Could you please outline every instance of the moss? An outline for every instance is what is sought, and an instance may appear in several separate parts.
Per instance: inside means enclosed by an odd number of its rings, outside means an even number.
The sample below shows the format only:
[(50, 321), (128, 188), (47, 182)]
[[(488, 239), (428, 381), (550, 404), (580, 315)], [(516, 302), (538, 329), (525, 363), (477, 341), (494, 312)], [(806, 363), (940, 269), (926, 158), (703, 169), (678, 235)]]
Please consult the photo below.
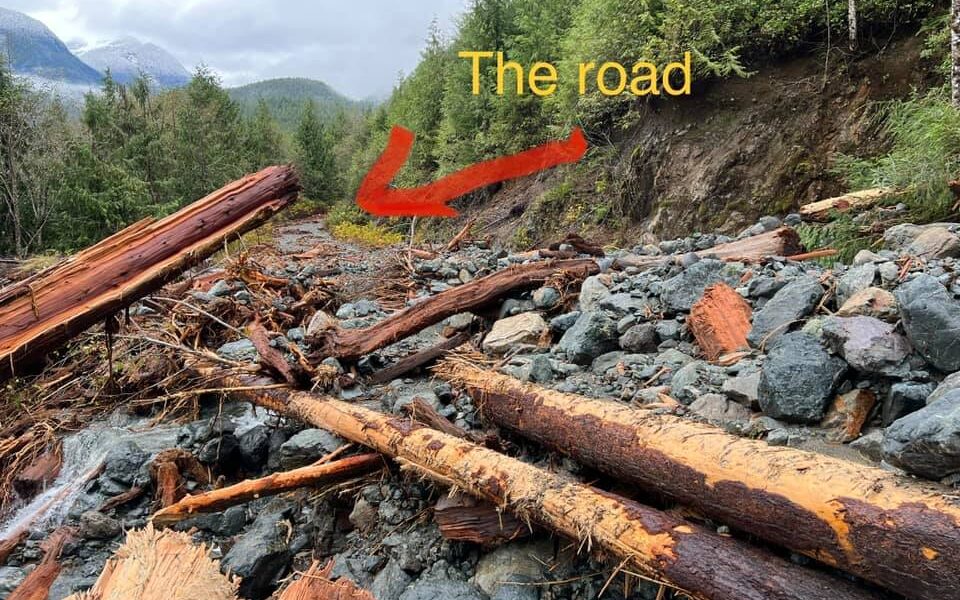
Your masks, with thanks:
[(334, 238), (372, 247), (384, 247), (402, 242), (404, 238), (401, 234), (392, 232), (385, 228), (372, 223), (368, 223), (360, 225), (352, 223), (339, 223), (331, 228), (331, 232)]

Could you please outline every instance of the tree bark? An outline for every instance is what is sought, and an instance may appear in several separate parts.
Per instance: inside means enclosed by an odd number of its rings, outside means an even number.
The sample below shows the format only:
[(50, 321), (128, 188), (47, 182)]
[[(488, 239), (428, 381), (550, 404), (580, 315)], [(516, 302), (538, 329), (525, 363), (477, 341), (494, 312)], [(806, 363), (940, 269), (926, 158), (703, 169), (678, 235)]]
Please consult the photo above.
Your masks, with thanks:
[(238, 504), (259, 498), (276, 495), (304, 487), (332, 484), (382, 469), (384, 462), (379, 454), (366, 454), (341, 459), (334, 462), (321, 465), (311, 465), (285, 472), (280, 472), (258, 479), (248, 480), (223, 488), (185, 497), (174, 504), (169, 505), (153, 515), (151, 519), (155, 526), (165, 527), (182, 520), (204, 513), (217, 512)]
[(430, 297), (371, 326), (360, 329), (344, 329), (333, 327), (320, 332), (309, 341), (320, 349), (320, 356), (349, 360), (354, 360), (409, 336), (452, 315), (485, 307), (512, 292), (537, 286), (557, 274), (568, 273), (581, 279), (600, 271), (598, 265), (591, 259), (563, 261), (547, 261), (510, 267)]
[(711, 426), (688, 421), (679, 417), (632, 409), (624, 405), (546, 390), (497, 373), (450, 360), (436, 369), (440, 376), (468, 389), (484, 417), (498, 425), (571, 456), (577, 461), (623, 481), (650, 490), (756, 536), (804, 554), (912, 598), (927, 600), (960, 597), (960, 508), (959, 504), (940, 493), (880, 470), (805, 451), (771, 446), (763, 442), (736, 437)]
[(714, 362), (722, 356), (740, 350), (748, 349), (747, 335), (751, 329), (752, 310), (748, 303), (733, 289), (726, 284), (718, 283), (706, 289), (701, 299), (692, 306), (688, 321), (688, 326), (707, 359)]
[(405, 357), (392, 365), (374, 373), (369, 380), (371, 384), (381, 384), (389, 382), (432, 362), (469, 341), (471, 335), (461, 332), (448, 339), (443, 340), (434, 346)]
[(848, 0), (848, 33), (849, 47), (851, 51), (856, 51), (858, 48), (858, 17), (856, 0)]
[(235, 600), (238, 596), (238, 585), (235, 577), (221, 574), (219, 563), (210, 559), (205, 546), (195, 546), (187, 534), (167, 530), (159, 533), (149, 524), (145, 530), (130, 531), (124, 544), (107, 563), (93, 588), (88, 591), (69, 596), (66, 600), (169, 600), (173, 598), (186, 598), (206, 600)]
[(257, 226), (296, 199), (298, 190), (297, 178), (291, 167), (270, 167), (258, 173), (232, 183), (162, 220), (137, 223), (83, 251), (37, 278), (0, 290), (0, 381), (17, 370), (38, 362), (70, 338), (172, 280), (183, 271), (222, 247), (224, 243)]
[[(565, 536), (583, 542), (585, 547), (609, 553), (642, 574), (686, 591), (692, 598), (719, 600), (796, 600), (874, 598), (873, 594), (859, 589), (851, 583), (803, 567), (763, 552), (733, 538), (720, 536), (679, 518), (549, 472), (466, 441), (418, 425), (410, 421), (323, 396), (274, 388), (237, 391), (234, 396), (330, 431), (395, 458), (404, 467), (444, 485), (454, 486), (515, 513), (523, 520), (535, 521)], [(262, 386), (267, 380), (246, 376), (222, 376), (224, 387)], [(210, 376), (215, 372), (199, 369)]]
[(456, 541), (466, 541), (487, 546), (491, 546), (526, 537), (531, 534), (531, 528), (516, 518), (512, 513), (499, 510), (494, 504), (466, 495), (457, 493), (452, 496), (446, 495), (439, 499), (433, 510), (434, 518), (444, 539)]

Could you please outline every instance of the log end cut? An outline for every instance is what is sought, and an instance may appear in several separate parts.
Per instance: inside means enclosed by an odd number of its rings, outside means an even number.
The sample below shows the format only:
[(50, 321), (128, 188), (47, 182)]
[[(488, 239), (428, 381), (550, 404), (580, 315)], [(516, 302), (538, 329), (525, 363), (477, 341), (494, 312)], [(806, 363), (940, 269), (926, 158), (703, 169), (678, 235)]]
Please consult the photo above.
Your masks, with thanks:
[(746, 336), (750, 332), (752, 311), (748, 303), (734, 290), (728, 285), (720, 283), (708, 288), (701, 299), (692, 307), (689, 319), (689, 324), (691, 331), (708, 360), (715, 361), (722, 356), (748, 347)]

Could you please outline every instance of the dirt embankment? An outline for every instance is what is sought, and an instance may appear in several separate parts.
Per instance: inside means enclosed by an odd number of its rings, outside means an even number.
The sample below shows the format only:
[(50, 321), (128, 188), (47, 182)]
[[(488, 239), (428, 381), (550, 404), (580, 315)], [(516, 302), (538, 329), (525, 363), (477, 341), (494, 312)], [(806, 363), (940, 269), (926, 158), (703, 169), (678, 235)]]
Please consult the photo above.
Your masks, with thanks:
[(703, 230), (735, 233), (764, 214), (784, 214), (804, 203), (844, 191), (844, 185), (832, 171), (837, 153), (864, 155), (877, 152), (884, 145), (869, 107), (874, 102), (904, 97), (927, 86), (927, 66), (920, 56), (922, 39), (912, 36), (890, 43), (884, 51), (856, 58), (834, 48), (827, 65), (824, 53), (758, 69), (752, 77), (726, 80), (702, 86), (692, 97), (647, 104), (640, 109), (634, 124), (604, 140), (593, 140), (593, 150), (588, 163), (509, 183), (481, 202), (476, 200), (462, 207), (465, 216), (480, 215), (485, 232), (518, 246), (532, 246), (570, 230), (586, 231), (605, 241), (637, 243), (644, 237), (672, 238)]

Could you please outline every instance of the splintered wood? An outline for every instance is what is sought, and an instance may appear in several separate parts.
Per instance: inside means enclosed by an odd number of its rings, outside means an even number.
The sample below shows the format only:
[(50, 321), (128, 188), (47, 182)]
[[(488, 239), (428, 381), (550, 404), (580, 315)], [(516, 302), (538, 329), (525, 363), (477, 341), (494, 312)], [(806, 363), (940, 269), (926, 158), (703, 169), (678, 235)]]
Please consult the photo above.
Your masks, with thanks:
[(332, 560), (325, 566), (321, 568), (319, 563), (314, 561), (308, 570), (292, 583), (277, 596), (277, 600), (376, 600), (369, 592), (358, 587), (354, 582), (342, 577), (334, 581), (330, 578), (334, 564)]
[[(724, 523), (916, 599), (960, 598), (960, 504), (951, 498), (886, 471), (798, 449), (771, 446), (762, 441), (730, 435), (717, 428), (678, 417), (546, 389), (458, 360), (448, 360), (435, 369), (438, 375), (470, 392), (482, 416), (499, 426), (568, 455), (583, 464), (622, 481), (656, 493)], [(862, 408), (852, 422), (860, 422)]]
[(803, 219), (813, 221), (827, 221), (833, 212), (841, 213), (870, 207), (897, 192), (892, 188), (880, 187), (854, 192), (840, 196), (826, 199), (800, 206), (799, 213)]
[(728, 285), (720, 283), (707, 288), (702, 298), (692, 306), (688, 322), (690, 329), (707, 359), (714, 362), (724, 355), (749, 347), (746, 337), (751, 328), (752, 309), (740, 295)]
[(66, 600), (169, 600), (173, 598), (212, 600), (235, 600), (238, 596), (238, 583), (235, 577), (222, 574), (218, 562), (209, 558), (207, 548), (194, 545), (187, 534), (167, 530), (160, 532), (149, 525), (144, 529), (128, 533), (126, 542), (107, 563), (97, 581), (91, 590), (70, 596)]
[(67, 340), (170, 281), (186, 269), (223, 247), (224, 243), (252, 229), (295, 200), (299, 189), (296, 175), (290, 167), (270, 167), (230, 184), (160, 221), (143, 220), (35, 276), (0, 290), (0, 380), (37, 363)]

